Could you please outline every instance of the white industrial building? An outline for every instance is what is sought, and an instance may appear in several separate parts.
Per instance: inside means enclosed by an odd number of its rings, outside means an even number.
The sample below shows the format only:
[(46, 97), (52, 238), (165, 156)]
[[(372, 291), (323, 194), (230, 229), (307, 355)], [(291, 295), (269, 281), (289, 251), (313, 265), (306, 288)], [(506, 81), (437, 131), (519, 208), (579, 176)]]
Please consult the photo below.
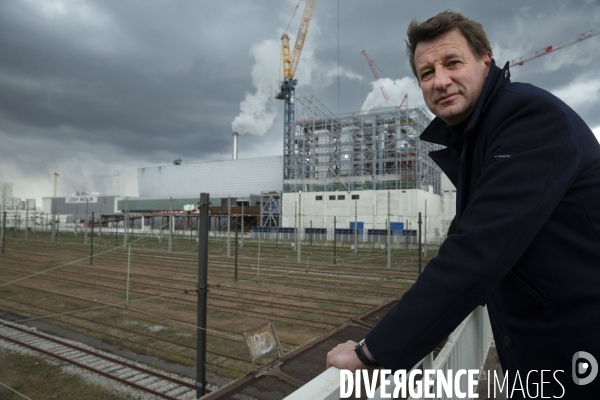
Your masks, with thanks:
[(212, 162), (138, 168), (138, 184), (140, 199), (198, 198), (201, 192), (209, 193), (211, 198), (248, 197), (252, 194), (258, 195), (262, 192), (274, 191), (279, 192), (283, 187), (283, 156), (257, 158)]
[[(422, 217), (422, 232), (429, 242), (443, 239), (455, 212), (455, 189), (428, 155), (430, 151), (440, 150), (441, 146), (421, 141), (417, 138), (430, 122), (430, 116), (420, 107), (406, 108), (397, 107), (364, 113), (355, 113), (339, 116), (329, 114), (315, 115), (294, 122), (293, 137), (282, 156), (237, 160), (234, 135), (234, 159), (225, 161), (138, 168), (139, 211), (155, 211), (157, 203), (164, 209), (165, 199), (197, 199), (201, 192), (208, 192), (213, 200), (212, 206), (225, 206), (230, 198), (233, 205), (261, 206), (260, 217), (255, 220), (264, 232), (278, 228), (297, 231), (303, 236), (312, 228), (333, 232), (335, 218), (336, 229), (350, 229), (356, 220), (363, 236), (390, 228), (397, 235), (413, 235), (417, 232), (419, 212)], [(117, 208), (123, 210), (122, 200)]]

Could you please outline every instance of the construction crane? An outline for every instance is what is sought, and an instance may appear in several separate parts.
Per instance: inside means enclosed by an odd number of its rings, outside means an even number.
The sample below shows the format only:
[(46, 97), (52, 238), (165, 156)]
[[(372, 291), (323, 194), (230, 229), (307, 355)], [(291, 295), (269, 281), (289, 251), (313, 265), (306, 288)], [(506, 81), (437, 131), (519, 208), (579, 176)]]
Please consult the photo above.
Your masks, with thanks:
[(54, 172), (54, 196), (52, 197), (56, 197), (57, 195), (57, 184), (58, 178), (60, 175), (58, 173)]
[(403, 98), (399, 106), (399, 108), (401, 108), (406, 100), (407, 100), (408, 94), (406, 93)]
[(380, 77), (375, 67), (373, 59), (372, 61), (365, 50), (362, 50), (361, 54), (362, 53), (366, 59), (373, 74), (380, 87), (382, 93), (385, 99), (385, 100), (389, 102), (389, 98), (388, 94), (383, 85), (380, 81)]
[(511, 60), (510, 67), (519, 66), (523, 65), (524, 63), (534, 59), (548, 54), (585, 40), (597, 35), (600, 34), (600, 29), (596, 28), (578, 35), (576, 39), (568, 42), (564, 42), (556, 46), (551, 45), (536, 51), (535, 51), (533, 55), (522, 57), (515, 59)]
[(298, 82), (294, 77), (305, 41), (316, 0), (307, 0), (293, 51), (290, 55), (290, 39), (286, 32), (281, 36), (283, 68), (284, 73), (279, 93), (274, 98), (284, 100), (284, 176), (289, 176), (292, 166), (292, 157), (294, 153), (294, 128), (293, 126), (295, 114), (295, 87)]
[[(380, 81), (380, 77), (375, 66), (375, 64), (373, 60), (369, 57), (366, 51), (367, 50), (362, 50), (361, 54), (362, 53), (367, 61), (375, 78), (378, 83), (382, 93), (386, 101), (389, 103), (389, 96), (385, 88), (381, 82)], [(408, 95), (408, 94), (405, 94), (399, 106), (400, 109), (406, 100)], [(394, 85), (396, 84), (394, 81)]]

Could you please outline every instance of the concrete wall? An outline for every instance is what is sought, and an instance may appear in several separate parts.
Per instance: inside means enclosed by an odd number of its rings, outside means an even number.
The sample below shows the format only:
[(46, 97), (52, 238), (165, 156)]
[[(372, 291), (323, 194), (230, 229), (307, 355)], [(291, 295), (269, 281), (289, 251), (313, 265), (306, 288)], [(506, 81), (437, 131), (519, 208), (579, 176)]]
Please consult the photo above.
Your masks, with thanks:
[[(368, 190), (349, 192), (321, 192), (283, 193), (283, 204), (282, 227), (295, 227), (295, 207), (299, 208), (300, 220), (299, 225), (305, 228), (309, 228), (312, 220), (312, 228), (323, 228), (332, 229), (335, 215), (337, 228), (349, 228), (351, 223), (355, 220), (355, 206), (358, 214), (357, 220), (364, 223), (364, 229), (386, 229), (386, 221), (388, 217), (388, 192), (390, 208), (391, 222), (401, 222), (405, 223), (405, 229), (418, 230), (418, 213), (422, 212), (423, 230), (427, 232), (428, 241), (434, 241), (438, 238), (444, 238), (446, 232), (442, 231), (441, 206), (441, 197), (431, 191), (425, 191), (417, 189), (405, 190)], [(322, 200), (317, 200), (318, 196), (322, 196)], [(329, 199), (332, 195), (336, 200)], [(358, 195), (358, 199), (351, 198)], [(343, 201), (339, 196), (344, 196)]]
[(258, 194), (262, 191), (281, 191), (283, 187), (283, 156), (267, 157), (202, 163), (138, 168), (138, 182), (140, 199), (146, 198), (167, 199), (171, 197), (176, 198), (197, 198), (202, 191), (210, 194), (211, 198), (246, 197), (252, 194)]

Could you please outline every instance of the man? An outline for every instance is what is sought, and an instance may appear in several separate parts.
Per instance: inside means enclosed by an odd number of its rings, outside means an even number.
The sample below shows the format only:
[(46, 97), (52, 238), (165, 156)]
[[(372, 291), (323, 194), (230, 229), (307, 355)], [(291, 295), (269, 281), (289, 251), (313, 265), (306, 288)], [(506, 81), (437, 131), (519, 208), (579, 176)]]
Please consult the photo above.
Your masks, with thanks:
[[(444, 145), (445, 149), (429, 154), (457, 187), (456, 232), (445, 239), (438, 256), (428, 263), (421, 276), (399, 302), (366, 337), (362, 347), (350, 342), (339, 345), (328, 354), (327, 365), (354, 370), (376, 363), (394, 370), (411, 368), (445, 338), (478, 304), (487, 303), (500, 361), (512, 388), (517, 370), (527, 390), (513, 392), (513, 398), (535, 396), (541, 370), (552, 370), (544, 375), (544, 398), (589, 399), (600, 397), (600, 376), (587, 385), (576, 384), (572, 371), (574, 354), (583, 350), (600, 360), (600, 147), (592, 132), (575, 112), (550, 93), (528, 84), (511, 83), (508, 63), (502, 70), (495, 65), (490, 45), (481, 24), (447, 10), (421, 24), (413, 20), (408, 29), (407, 51), (427, 106), (437, 116), (420, 137), (424, 140)], [(529, 371), (535, 371), (537, 377), (525, 382)]]

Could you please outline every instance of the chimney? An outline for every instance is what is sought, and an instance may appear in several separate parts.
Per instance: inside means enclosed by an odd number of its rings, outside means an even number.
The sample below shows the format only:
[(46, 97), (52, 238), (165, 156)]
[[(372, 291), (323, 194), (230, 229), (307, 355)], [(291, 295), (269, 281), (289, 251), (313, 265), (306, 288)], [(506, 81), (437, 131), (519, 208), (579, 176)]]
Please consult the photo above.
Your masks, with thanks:
[(237, 160), (238, 150), (238, 132), (233, 132), (233, 160)]

